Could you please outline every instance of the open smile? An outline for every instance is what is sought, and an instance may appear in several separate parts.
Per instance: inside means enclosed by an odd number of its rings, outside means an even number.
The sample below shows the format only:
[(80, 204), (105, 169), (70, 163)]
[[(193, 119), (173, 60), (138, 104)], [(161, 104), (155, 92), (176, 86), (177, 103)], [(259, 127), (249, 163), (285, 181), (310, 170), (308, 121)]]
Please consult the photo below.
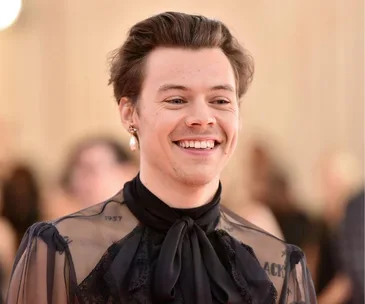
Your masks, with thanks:
[(200, 155), (204, 154), (202, 155), (208, 154), (212, 152), (217, 149), (217, 148), (220, 144), (221, 143), (215, 140), (181, 140), (179, 141), (174, 141), (173, 143), (178, 146), (178, 147), (184, 151), (190, 153), (188, 154)]

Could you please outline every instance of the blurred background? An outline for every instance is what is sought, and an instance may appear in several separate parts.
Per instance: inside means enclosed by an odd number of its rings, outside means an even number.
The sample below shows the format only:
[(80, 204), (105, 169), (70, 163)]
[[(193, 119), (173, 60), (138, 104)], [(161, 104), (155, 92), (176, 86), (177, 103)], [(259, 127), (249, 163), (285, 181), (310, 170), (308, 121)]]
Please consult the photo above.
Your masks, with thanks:
[[(0, 0), (0, 282), (5, 290), (15, 252), (27, 227), (36, 221), (53, 219), (104, 200), (119, 190), (138, 170), (138, 156), (128, 150), (128, 135), (122, 128), (111, 88), (107, 86), (108, 76), (107, 55), (123, 43), (128, 29), (135, 23), (154, 14), (170, 10), (204, 15), (222, 20), (254, 57), (256, 70), (253, 82), (241, 105), (242, 126), (239, 146), (223, 175), (223, 203), (265, 230), (304, 249), (321, 303), (346, 303), (355, 287), (343, 273), (341, 258), (333, 255), (341, 245), (339, 234), (349, 203), (364, 188), (364, 2), (360, 0), (255, 1), (231, 0), (170, 1), (166, 0), (98, 1)], [(359, 226), (363, 236), (363, 216)]]

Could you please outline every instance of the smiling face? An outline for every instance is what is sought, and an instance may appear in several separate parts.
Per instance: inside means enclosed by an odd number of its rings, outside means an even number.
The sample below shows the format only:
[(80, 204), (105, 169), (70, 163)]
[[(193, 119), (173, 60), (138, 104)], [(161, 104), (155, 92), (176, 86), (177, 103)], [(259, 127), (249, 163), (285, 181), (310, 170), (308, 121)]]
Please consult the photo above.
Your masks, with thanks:
[(239, 118), (238, 104), (234, 73), (229, 60), (219, 48), (192, 50), (176, 48), (158, 48), (149, 54), (145, 68), (145, 76), (140, 97), (137, 103), (137, 110), (128, 116), (127, 103), (122, 99), (120, 105), (122, 117), (129, 117), (124, 119), (125, 125), (132, 124), (137, 128), (140, 147), (140, 171), (156, 178), (167, 179), (194, 186), (201, 186), (214, 181), (218, 181), (221, 172), (236, 147)]

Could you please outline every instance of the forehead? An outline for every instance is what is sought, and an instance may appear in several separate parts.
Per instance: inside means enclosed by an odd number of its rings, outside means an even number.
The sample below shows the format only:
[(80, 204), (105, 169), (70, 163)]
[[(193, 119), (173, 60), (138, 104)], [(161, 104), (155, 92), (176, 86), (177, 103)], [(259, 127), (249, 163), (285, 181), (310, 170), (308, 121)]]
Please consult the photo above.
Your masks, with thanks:
[(146, 89), (155, 89), (167, 83), (172, 83), (186, 86), (190, 88), (202, 88), (225, 84), (228, 84), (235, 88), (235, 81), (233, 69), (226, 55), (218, 48), (207, 48), (195, 50), (178, 48), (158, 48), (150, 53), (147, 60), (145, 74), (145, 78), (143, 87)]

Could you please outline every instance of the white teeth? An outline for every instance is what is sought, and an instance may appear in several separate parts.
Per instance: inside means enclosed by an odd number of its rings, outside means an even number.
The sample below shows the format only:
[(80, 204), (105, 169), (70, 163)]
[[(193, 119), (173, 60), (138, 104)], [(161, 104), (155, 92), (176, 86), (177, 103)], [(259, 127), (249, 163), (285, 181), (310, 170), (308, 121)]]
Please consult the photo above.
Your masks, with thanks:
[(178, 143), (180, 147), (187, 148), (206, 149), (210, 149), (214, 148), (215, 142), (214, 140), (208, 140), (204, 141), (179, 141)]

